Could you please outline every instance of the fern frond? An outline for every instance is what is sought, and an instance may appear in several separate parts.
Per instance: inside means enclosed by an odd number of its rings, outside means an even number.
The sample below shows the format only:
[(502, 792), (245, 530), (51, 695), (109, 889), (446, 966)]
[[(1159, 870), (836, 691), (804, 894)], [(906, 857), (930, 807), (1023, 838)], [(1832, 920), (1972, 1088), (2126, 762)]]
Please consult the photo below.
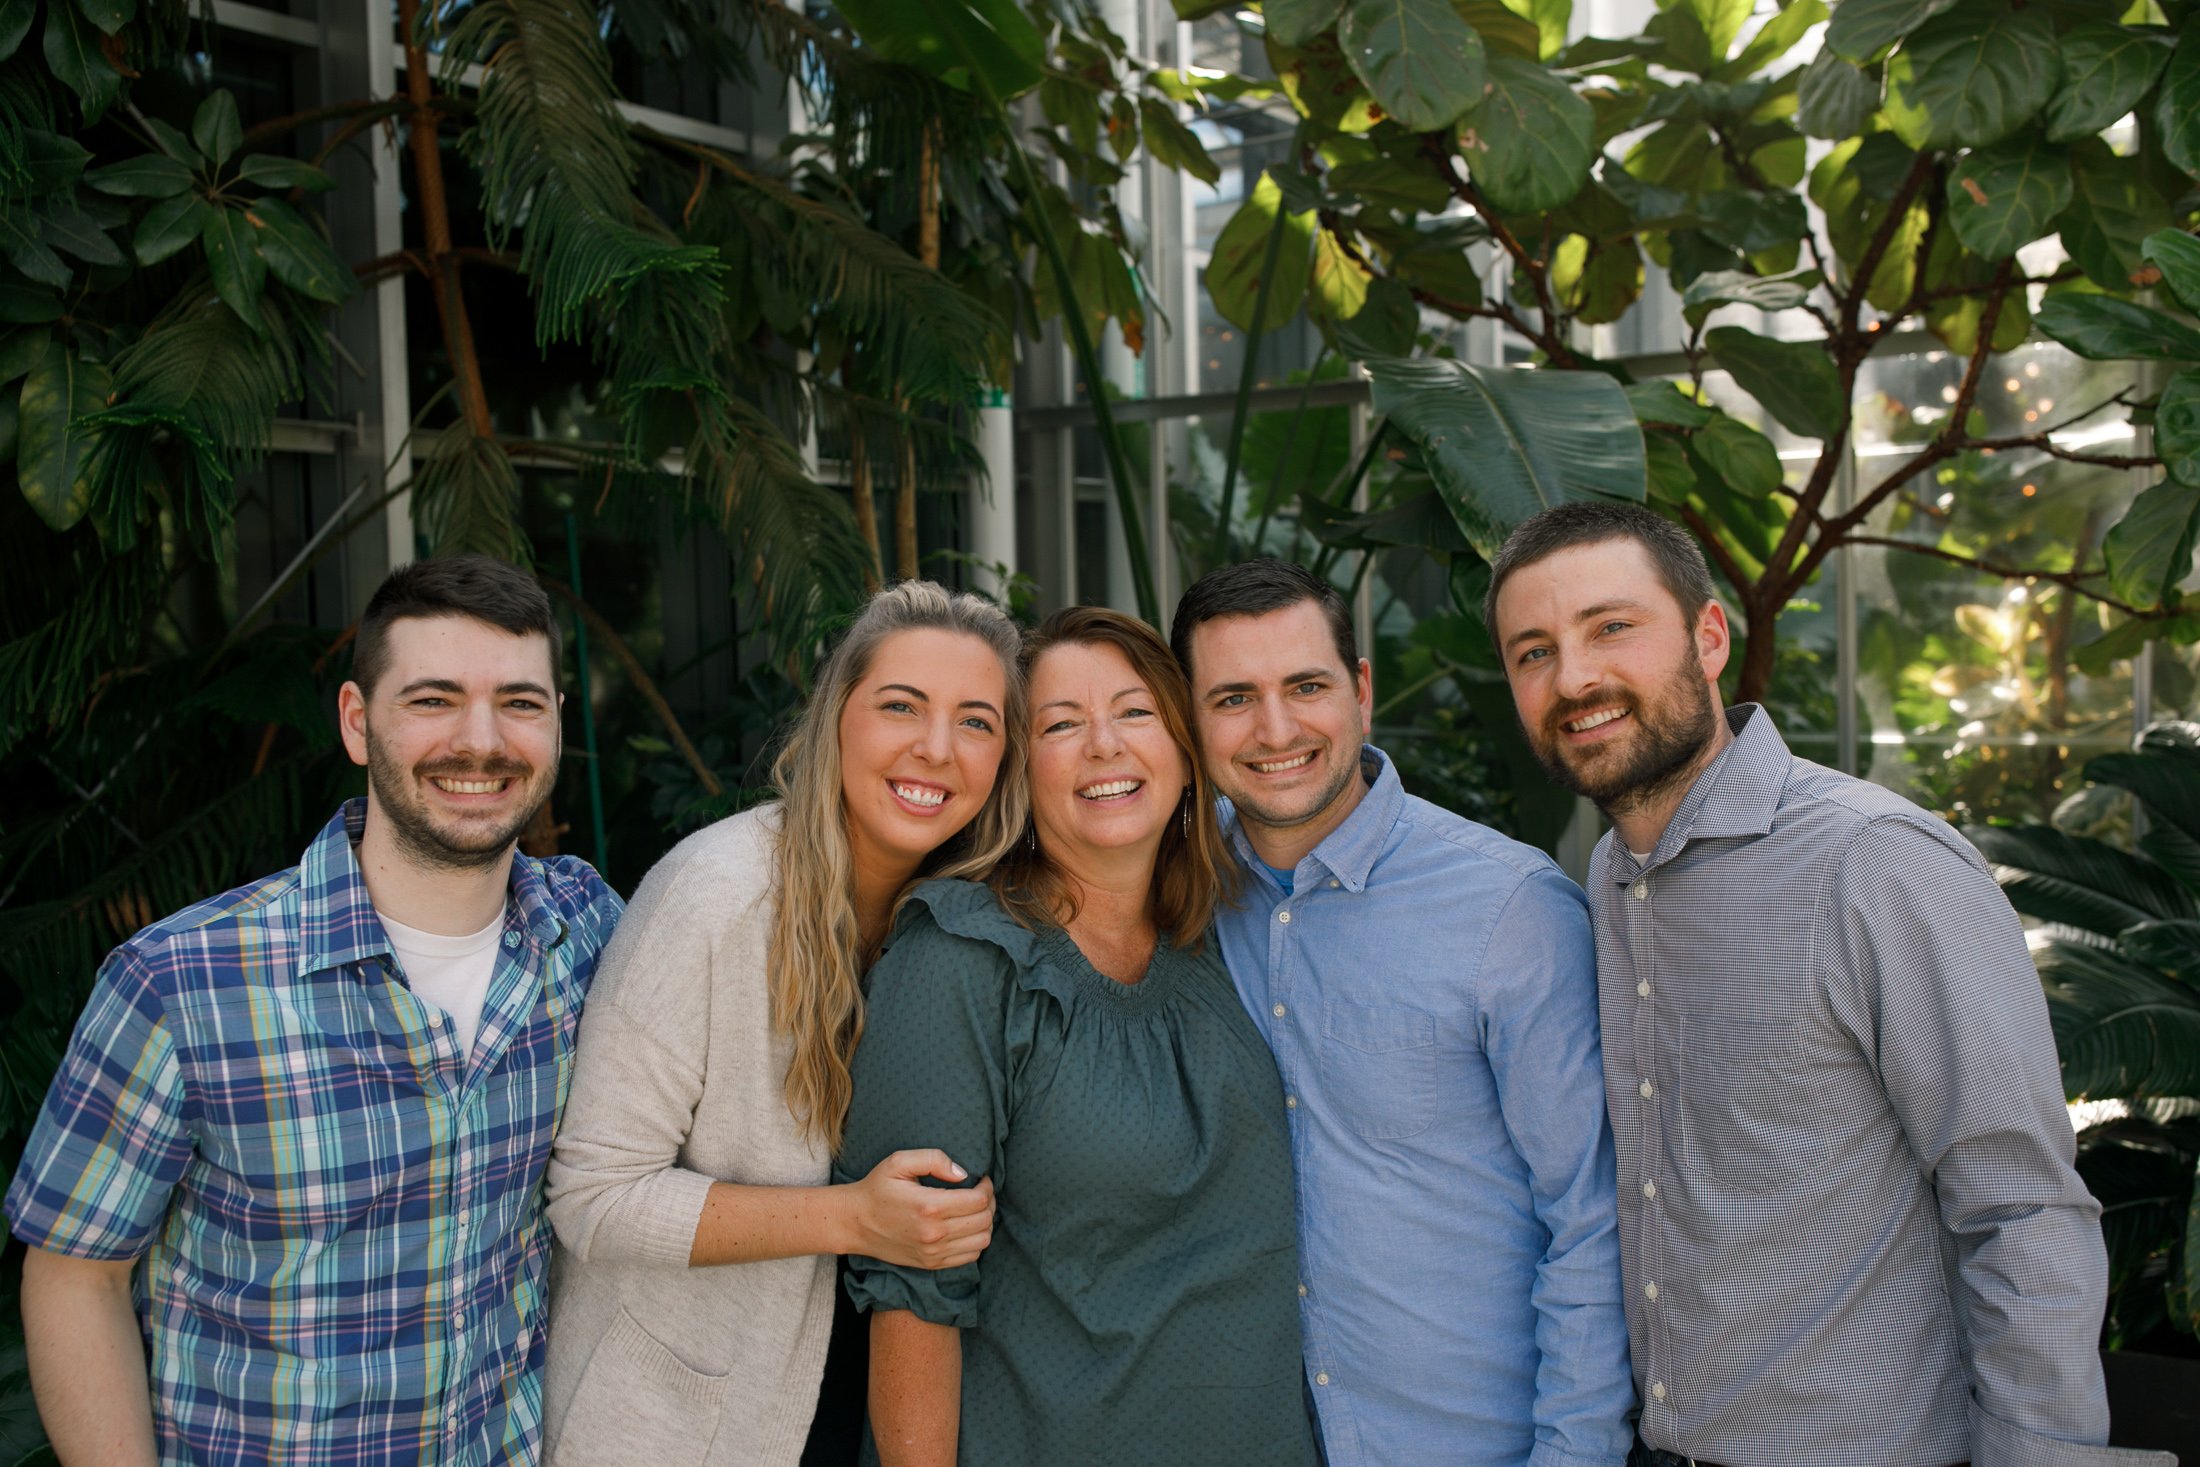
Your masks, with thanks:
[[(146, 620), (159, 605), (169, 585), (160, 546), (149, 541), (113, 554), (104, 552), (89, 529), (59, 541), (41, 525), (7, 524), (9, 586), (0, 620), (0, 757), (9, 753), (28, 737), (59, 727), (76, 716), (115, 672), (136, 660)], [(34, 601), (18, 602), (18, 595), (41, 593)]]
[(453, 424), (436, 435), (417, 465), (411, 485), (414, 513), (435, 554), (474, 550), (523, 566), (531, 563), (530, 547), (519, 522), (519, 481), (508, 452), (495, 440), (476, 436), (463, 424)]

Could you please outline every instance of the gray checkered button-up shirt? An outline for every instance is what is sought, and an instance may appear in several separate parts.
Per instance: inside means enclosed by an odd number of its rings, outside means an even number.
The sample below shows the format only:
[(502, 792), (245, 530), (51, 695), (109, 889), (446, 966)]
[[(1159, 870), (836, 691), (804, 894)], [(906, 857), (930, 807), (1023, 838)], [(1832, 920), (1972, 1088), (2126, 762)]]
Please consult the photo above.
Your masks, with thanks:
[(2175, 1460), (2102, 1448), (2109, 1422), (2096, 1345), (2107, 1285), (2098, 1206), (2078, 1176), (2045, 1002), (2017, 920), (1977, 853), (1943, 822), (1885, 790), (1793, 757), (1763, 710), (1747, 704), (1727, 714), (1738, 736), (1692, 787), (1646, 862), (1606, 836), (1591, 865), (1607, 1097), (1617, 1150), (1626, 1306), (1646, 1443), (1737, 1467), (1808, 1462), (1817, 1467), (2048, 1467)]

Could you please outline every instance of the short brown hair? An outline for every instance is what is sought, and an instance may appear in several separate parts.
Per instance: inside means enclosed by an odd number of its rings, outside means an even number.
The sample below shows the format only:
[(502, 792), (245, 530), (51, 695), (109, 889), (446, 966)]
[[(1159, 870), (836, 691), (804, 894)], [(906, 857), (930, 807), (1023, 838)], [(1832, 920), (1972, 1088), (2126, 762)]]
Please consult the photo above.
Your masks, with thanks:
[[(1144, 622), (1105, 607), (1077, 606), (1058, 611), (1025, 637), (1020, 658), (1027, 678), (1044, 652), (1059, 646), (1104, 646), (1119, 651), (1153, 694), (1164, 726), (1185, 759), (1192, 780), (1188, 823), (1172, 816), (1164, 830), (1153, 879), (1151, 899), (1156, 923), (1176, 947), (1200, 949), (1218, 903), (1235, 894), (1238, 869), (1222, 838), (1213, 795), (1193, 735), (1192, 700), (1188, 680), (1159, 635)], [(1065, 878), (1034, 840), (1018, 841), (990, 875), (990, 884), (1008, 912), (1026, 927), (1061, 926), (1076, 914), (1074, 897)]]
[(387, 633), (392, 622), (409, 618), (465, 617), (486, 623), (515, 636), (541, 635), (548, 640), (554, 688), (559, 675), (562, 637), (547, 594), (533, 576), (509, 564), (479, 553), (463, 553), (407, 564), (391, 572), (373, 594), (359, 622), (353, 650), (353, 679), (369, 697), (388, 662)]
[(1295, 562), (1264, 556), (1209, 571), (1183, 593), (1172, 620), (1170, 647), (1188, 679), (1191, 675), (1191, 639), (1197, 625), (1223, 617), (1263, 615), (1312, 601), (1321, 609), (1347, 676), (1354, 674), (1359, 660), (1351, 613), (1340, 593), (1326, 580)]
[(1504, 540), (1492, 564), (1490, 582), (1483, 599), (1482, 616), (1493, 644), (1501, 646), (1495, 608), (1501, 587), (1514, 572), (1566, 549), (1618, 539), (1632, 540), (1642, 546), (1686, 619), (1692, 622), (1716, 593), (1702, 547), (1686, 529), (1648, 509), (1618, 500), (1575, 501), (1540, 512), (1522, 523)]

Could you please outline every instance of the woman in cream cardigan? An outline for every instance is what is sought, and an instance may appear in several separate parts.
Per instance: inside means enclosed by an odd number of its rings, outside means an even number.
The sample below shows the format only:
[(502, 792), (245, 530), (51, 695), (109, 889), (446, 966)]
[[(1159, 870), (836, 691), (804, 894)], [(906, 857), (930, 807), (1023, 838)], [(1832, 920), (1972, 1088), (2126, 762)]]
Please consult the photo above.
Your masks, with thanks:
[(721, 820), (677, 845), (643, 880), (598, 971), (580, 1032), (572, 1088), (548, 1174), (548, 1209), (557, 1234), (543, 1403), (547, 1460), (572, 1467), (791, 1467), (801, 1457), (818, 1395), (834, 1310), (834, 1254), (859, 1253), (926, 1270), (972, 1262), (990, 1239), (993, 1190), (925, 1187), (920, 1178), (964, 1179), (956, 1160), (938, 1151), (897, 1151), (852, 1184), (826, 1185), (850, 1098), (849, 1062), (864, 1022), (859, 978), (884, 938), (901, 895), (918, 878), (990, 870), (1026, 824), (1023, 691), (1014, 625), (990, 602), (912, 581), (874, 595), (820, 671), (814, 693), (773, 767), (779, 801)]

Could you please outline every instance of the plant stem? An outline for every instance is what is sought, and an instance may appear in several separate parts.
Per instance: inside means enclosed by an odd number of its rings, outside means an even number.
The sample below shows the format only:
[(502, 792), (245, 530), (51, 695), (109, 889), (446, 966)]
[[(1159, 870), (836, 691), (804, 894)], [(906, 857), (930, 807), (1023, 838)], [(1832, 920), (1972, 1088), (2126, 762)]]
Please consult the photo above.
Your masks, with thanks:
[(453, 251), (447, 192), (440, 159), (438, 113), (431, 75), (431, 60), (418, 32), (419, 0), (398, 0), (398, 23), (407, 58), (407, 95), (411, 105), (409, 140), (413, 154), (424, 241), (433, 276), (438, 313), (465, 423), (476, 438), (494, 438), (494, 428), (459, 278), (459, 262)]
[(1246, 332), (1245, 347), (1226, 455), (1225, 478), (1218, 509), (1212, 555), (1215, 565), (1226, 563), (1230, 548), (1230, 524), (1243, 441), (1249, 415), (1250, 396), (1258, 370), (1258, 351), (1281, 245), (1289, 215), (1279, 193), (1276, 213), (1266, 242), (1250, 324)]

